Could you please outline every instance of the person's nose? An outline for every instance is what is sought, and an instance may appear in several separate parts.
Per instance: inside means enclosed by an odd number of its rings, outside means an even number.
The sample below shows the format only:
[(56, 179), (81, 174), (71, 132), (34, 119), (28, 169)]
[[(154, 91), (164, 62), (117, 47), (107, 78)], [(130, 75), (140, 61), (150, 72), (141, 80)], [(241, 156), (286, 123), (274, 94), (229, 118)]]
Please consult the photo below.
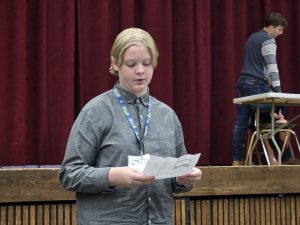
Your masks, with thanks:
[(136, 73), (139, 74), (145, 73), (144, 72), (144, 66), (142, 64), (138, 64), (136, 69)]

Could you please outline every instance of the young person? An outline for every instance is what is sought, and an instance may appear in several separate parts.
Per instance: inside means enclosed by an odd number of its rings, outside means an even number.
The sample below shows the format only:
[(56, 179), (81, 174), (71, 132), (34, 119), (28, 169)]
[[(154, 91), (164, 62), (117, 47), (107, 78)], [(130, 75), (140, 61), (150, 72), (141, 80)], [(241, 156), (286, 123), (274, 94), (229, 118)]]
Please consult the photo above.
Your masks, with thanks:
[(118, 77), (118, 83), (110, 90), (94, 98), (83, 107), (72, 128), (69, 138), (63, 163), (59, 174), (59, 178), (64, 188), (76, 192), (77, 200), (77, 219), (78, 225), (117, 225), (160, 224), (169, 225), (173, 224), (172, 220), (173, 206), (173, 193), (189, 191), (201, 178), (202, 174), (200, 168), (194, 168), (188, 174), (178, 177), (157, 180), (152, 176), (146, 176), (138, 169), (128, 166), (130, 156), (140, 160), (146, 154), (164, 157), (178, 157), (187, 154), (184, 141), (181, 125), (175, 113), (172, 109), (149, 94), (149, 86), (155, 69), (157, 65), (158, 51), (154, 41), (148, 32), (137, 28), (130, 28), (121, 32), (116, 38), (111, 50), (111, 60), (110, 73)]
[[(278, 36), (283, 34), (284, 27), (287, 27), (287, 21), (279, 12), (274, 12), (266, 17), (264, 27), (250, 36), (246, 42), (244, 56), (244, 65), (239, 79), (237, 83), (237, 88), (238, 96), (241, 97), (274, 91), (275, 92), (281, 92), (281, 88), (279, 72), (278, 70), (276, 56), (277, 45), (275, 40)], [(244, 165), (245, 135), (249, 127), (253, 110), (252, 106), (242, 104), (238, 106), (238, 108), (233, 133), (233, 161), (232, 165), (237, 166)], [(294, 158), (286, 151), (283, 159), (283, 163), (290, 164), (298, 164), (299, 160)], [(278, 117), (279, 120), (284, 118)], [(266, 113), (270, 113), (270, 109)], [(265, 110), (262, 108), (261, 112)]]

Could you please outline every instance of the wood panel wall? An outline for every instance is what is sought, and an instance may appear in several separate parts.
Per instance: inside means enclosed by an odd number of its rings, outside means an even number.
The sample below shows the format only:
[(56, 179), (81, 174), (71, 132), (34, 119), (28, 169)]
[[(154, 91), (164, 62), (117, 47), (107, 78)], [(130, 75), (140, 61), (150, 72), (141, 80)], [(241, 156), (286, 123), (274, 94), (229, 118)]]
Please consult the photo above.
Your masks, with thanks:
[[(173, 195), (175, 199), (174, 208), (174, 221), (176, 225), (300, 225), (300, 166), (254, 166), (252, 167), (200, 167), (203, 173), (203, 177), (200, 183), (191, 192)], [(76, 201), (74, 193), (63, 190), (58, 181), (58, 169), (0, 169), (0, 225), (76, 225)]]
[(243, 197), (241, 196), (228, 198), (196, 198), (176, 200), (174, 214), (176, 225), (184, 224), (197, 225), (300, 225), (300, 195), (279, 195), (277, 196), (259, 196)]
[(65, 202), (61, 203), (37, 203), (27, 202), (29, 203), (15, 204), (4, 204), (0, 205), (0, 217), (1, 225), (76, 225), (76, 207), (75, 202), (69, 203)]

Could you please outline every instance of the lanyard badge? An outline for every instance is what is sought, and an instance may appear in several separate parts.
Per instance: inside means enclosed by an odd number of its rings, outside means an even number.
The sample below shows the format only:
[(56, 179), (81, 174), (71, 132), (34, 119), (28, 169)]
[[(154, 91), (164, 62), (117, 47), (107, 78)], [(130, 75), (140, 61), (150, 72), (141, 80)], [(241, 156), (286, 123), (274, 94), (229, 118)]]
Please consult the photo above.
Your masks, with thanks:
[(139, 142), (140, 146), (141, 155), (143, 155), (144, 145), (143, 140), (144, 142), (144, 137), (146, 136), (150, 126), (151, 115), (151, 111), (152, 105), (150, 99), (150, 94), (148, 97), (148, 101), (147, 114), (145, 124), (144, 134), (141, 136), (140, 137), (140, 132), (133, 119), (129, 111), (128, 110), (124, 100), (120, 94), (116, 87), (114, 87), (113, 90), (113, 92), (121, 107), (123, 111), (126, 116), (129, 123), (136, 137)]

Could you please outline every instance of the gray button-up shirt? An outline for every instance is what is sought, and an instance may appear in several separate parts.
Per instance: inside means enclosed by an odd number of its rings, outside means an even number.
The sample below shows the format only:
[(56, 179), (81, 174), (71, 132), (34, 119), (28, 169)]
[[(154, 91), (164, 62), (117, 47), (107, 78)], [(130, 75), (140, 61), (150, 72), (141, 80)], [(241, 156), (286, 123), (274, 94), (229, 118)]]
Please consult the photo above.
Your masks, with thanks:
[[(139, 143), (121, 107), (112, 90), (111, 90), (96, 97), (84, 106), (73, 125), (68, 141), (64, 160), (58, 177), (65, 189), (76, 192), (77, 200), (77, 219), (78, 225), (129, 225), (160, 224), (169, 225), (173, 224), (172, 217), (173, 207), (173, 192), (181, 192), (190, 190), (176, 184), (175, 178), (158, 180), (154, 184), (131, 188), (123, 187), (110, 188), (108, 181), (108, 172), (111, 167), (117, 167), (128, 166), (128, 155), (140, 155)], [(178, 157), (186, 153), (181, 125), (174, 111), (165, 104), (150, 96), (152, 104), (152, 115), (148, 132), (144, 140), (144, 154), (155, 155), (165, 157)], [(122, 97), (126, 101), (126, 105), (141, 133), (144, 131), (148, 102), (148, 94), (139, 98), (124, 90), (120, 86), (116, 85)]]

